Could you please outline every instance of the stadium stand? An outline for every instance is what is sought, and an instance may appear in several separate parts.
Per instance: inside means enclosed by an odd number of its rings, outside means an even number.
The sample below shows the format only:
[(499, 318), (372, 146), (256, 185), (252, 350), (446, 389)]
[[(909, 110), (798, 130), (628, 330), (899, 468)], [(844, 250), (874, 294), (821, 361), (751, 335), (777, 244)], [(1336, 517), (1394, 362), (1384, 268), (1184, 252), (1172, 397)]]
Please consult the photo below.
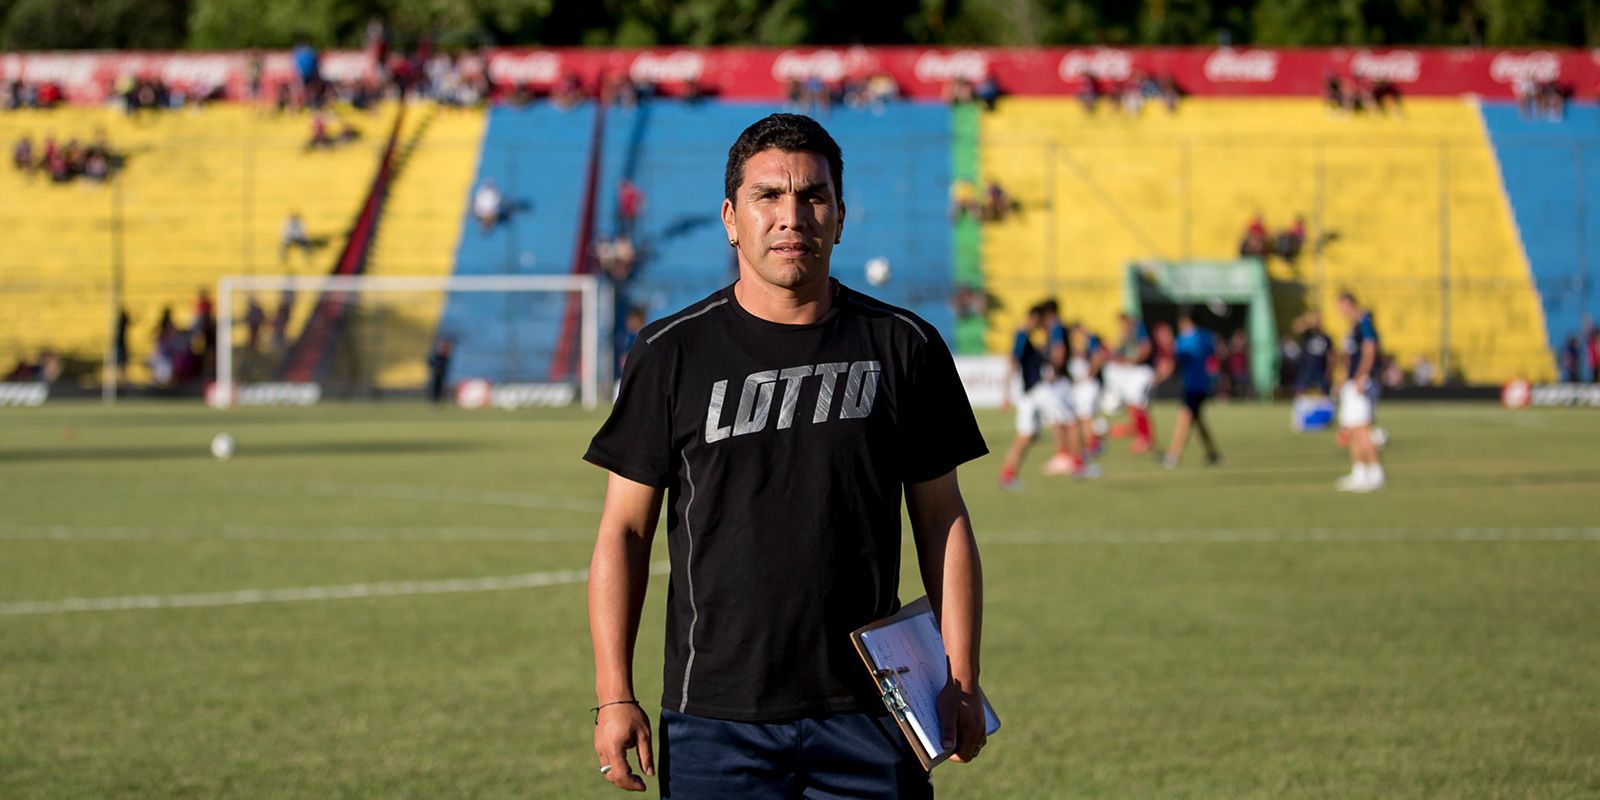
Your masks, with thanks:
[[(1413, 100), (1401, 116), (1341, 116), (1314, 100), (1192, 98), (1173, 116), (1152, 108), (1136, 119), (1103, 109), (1094, 117), (1073, 100), (1027, 99), (1009, 100), (983, 120), (980, 160), (984, 180), (996, 179), (1020, 202), (1021, 212), (984, 230), (983, 252), (988, 288), (1004, 305), (990, 331), (990, 347), (996, 349), (1019, 315), (1047, 286), (1062, 294), (1069, 314), (1105, 331), (1122, 305), (1122, 270), (1139, 259), (1182, 260), (1233, 257), (1247, 220), (1259, 212), (1276, 228), (1302, 213), (1311, 221), (1307, 251), (1294, 265), (1269, 258), (1269, 274), (1279, 287), (1310, 287), (1309, 302), (1328, 308), (1339, 289), (1352, 288), (1370, 304), (1385, 335), (1385, 349), (1406, 364), (1421, 356), (1440, 363), (1440, 333), (1447, 328), (1451, 362), (1470, 381), (1495, 382), (1519, 376), (1545, 380), (1554, 373), (1539, 309), (1490, 147), (1473, 104), (1457, 100)], [(1449, 263), (1449, 309), (1441, 307), (1441, 263)], [(1317, 237), (1331, 237), (1316, 254)]]
[[(465, 216), (484, 132), (487, 113), (479, 110), (443, 109), (421, 104), (412, 106), (403, 125), (393, 178), (365, 273), (369, 275), (448, 276), (455, 270), (456, 251), (468, 221)], [(377, 368), (376, 385), (382, 388), (412, 388), (422, 385), (427, 375), (423, 355), (428, 352), (444, 308), (444, 295), (407, 295), (386, 306), (399, 320), (384, 320), (382, 358)]]
[[(105, 108), (63, 108), (50, 111), (16, 111), (0, 116), (0, 139), (9, 143), (21, 136), (89, 139), (102, 129), (113, 150), (125, 156), (127, 165), (104, 187), (78, 180), (60, 185), (7, 168), (0, 180), (0, 226), (8, 230), (9, 243), (0, 254), (0, 282), (10, 288), (0, 301), (0, 361), (30, 354), (23, 349), (41, 342), (70, 357), (96, 361), (104, 354), (110, 314), (111, 264), (121, 261), (125, 304), (131, 317), (129, 371), (135, 381), (147, 379), (143, 366), (151, 348), (151, 331), (164, 308), (171, 308), (179, 327), (188, 326), (198, 289), (213, 291), (218, 278), (226, 274), (325, 272), (373, 174), (375, 154), (397, 107), (388, 104), (369, 114), (346, 112), (342, 115), (364, 134), (361, 139), (338, 147), (308, 151), (309, 116), (266, 114), (244, 105), (217, 105), (198, 112), (174, 112), (131, 118)], [(280, 264), (278, 236), (290, 212), (299, 212), (313, 240), (323, 240), (307, 264), (296, 253)]]
[(1594, 308), (1593, 261), (1600, 253), (1600, 181), (1600, 107), (1572, 104), (1561, 123), (1525, 119), (1514, 103), (1485, 103), (1482, 113), (1497, 155), (1501, 173), (1515, 213), (1515, 220), (1541, 297), (1549, 344), (1554, 348), (1581, 330), (1586, 310)]

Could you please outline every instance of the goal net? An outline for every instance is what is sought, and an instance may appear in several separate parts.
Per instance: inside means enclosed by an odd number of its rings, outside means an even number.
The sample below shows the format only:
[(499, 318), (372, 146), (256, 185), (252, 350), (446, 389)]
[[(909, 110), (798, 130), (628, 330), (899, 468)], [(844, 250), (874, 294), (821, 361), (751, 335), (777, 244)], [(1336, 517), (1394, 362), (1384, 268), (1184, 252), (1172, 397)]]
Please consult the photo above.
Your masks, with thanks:
[(592, 275), (486, 276), (319, 276), (261, 275), (225, 277), (219, 281), (216, 302), (216, 382), (208, 392), (208, 401), (217, 406), (303, 404), (323, 399), (376, 400), (434, 398), (471, 406), (549, 406), (581, 402), (587, 408), (594, 407), (611, 380), (610, 325), (601, 322), (612, 318), (609, 287)]

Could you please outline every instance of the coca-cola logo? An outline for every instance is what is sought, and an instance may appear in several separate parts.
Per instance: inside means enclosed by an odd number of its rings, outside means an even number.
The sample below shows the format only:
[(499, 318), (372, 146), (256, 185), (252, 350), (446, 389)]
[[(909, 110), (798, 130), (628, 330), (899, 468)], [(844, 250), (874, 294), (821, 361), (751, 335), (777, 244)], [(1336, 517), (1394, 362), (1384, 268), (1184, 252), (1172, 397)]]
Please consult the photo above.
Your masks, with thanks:
[(1214, 52), (1207, 58), (1203, 70), (1206, 78), (1213, 83), (1266, 83), (1276, 79), (1279, 54), (1265, 50), (1250, 50), (1242, 51), (1223, 49)]
[(983, 52), (976, 50), (960, 50), (947, 53), (932, 51), (922, 54), (917, 60), (914, 67), (914, 74), (917, 80), (932, 83), (949, 81), (958, 79), (973, 82), (983, 79), (989, 72), (988, 56)]
[(214, 55), (210, 56), (175, 56), (167, 60), (161, 71), (161, 80), (167, 84), (195, 87), (213, 87), (223, 85), (236, 67), (237, 58), (231, 56)]
[(1130, 51), (1113, 49), (1086, 50), (1068, 51), (1058, 64), (1058, 75), (1061, 80), (1070, 82), (1085, 76), (1117, 81), (1125, 81), (1131, 78), (1134, 68), (1134, 56)]
[(1420, 77), (1422, 60), (1420, 55), (1412, 51), (1398, 50), (1380, 54), (1366, 51), (1358, 52), (1352, 59), (1350, 65), (1351, 74), (1355, 77), (1373, 81), (1387, 81), (1391, 83), (1415, 83)]
[(691, 83), (699, 80), (704, 71), (705, 62), (703, 57), (698, 51), (680, 50), (664, 54), (646, 52), (639, 55), (632, 64), (629, 70), (630, 77), (636, 81), (655, 83)]
[(489, 63), (489, 73), (493, 82), (511, 84), (550, 84), (558, 81), (562, 73), (562, 60), (558, 54), (547, 52), (519, 53), (496, 53), (491, 56)]
[(863, 50), (857, 49), (849, 51), (825, 50), (805, 52), (786, 50), (780, 53), (773, 63), (771, 75), (778, 82), (800, 81), (815, 78), (828, 82), (838, 82), (869, 66), (872, 58)]
[(21, 80), (30, 83), (55, 83), (70, 87), (89, 84), (93, 82), (100, 59), (96, 56), (84, 55), (33, 55), (26, 58), (21, 71)]
[(324, 53), (319, 64), (319, 72), (325, 80), (336, 82), (354, 81), (365, 78), (369, 73), (372, 64), (369, 54), (362, 52)]
[(1561, 60), (1559, 56), (1547, 51), (1537, 51), (1524, 54), (1510, 53), (1497, 53), (1490, 65), (1490, 78), (1498, 83), (1513, 83), (1524, 80), (1536, 82), (1556, 81), (1561, 75)]

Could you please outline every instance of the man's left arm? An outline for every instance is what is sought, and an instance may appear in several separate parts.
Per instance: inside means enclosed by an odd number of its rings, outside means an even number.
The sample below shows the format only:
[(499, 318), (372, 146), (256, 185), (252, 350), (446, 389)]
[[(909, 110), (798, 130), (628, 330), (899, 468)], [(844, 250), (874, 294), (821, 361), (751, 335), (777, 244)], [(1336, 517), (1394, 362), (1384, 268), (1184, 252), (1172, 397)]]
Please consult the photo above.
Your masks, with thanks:
[(907, 504), (915, 538), (920, 569), (927, 595), (938, 620), (950, 666), (950, 680), (938, 699), (945, 749), (954, 748), (953, 760), (965, 762), (976, 756), (986, 740), (986, 722), (979, 684), (982, 611), (982, 573), (980, 559), (968, 512), (960, 491), (956, 470), (942, 476), (907, 486)]

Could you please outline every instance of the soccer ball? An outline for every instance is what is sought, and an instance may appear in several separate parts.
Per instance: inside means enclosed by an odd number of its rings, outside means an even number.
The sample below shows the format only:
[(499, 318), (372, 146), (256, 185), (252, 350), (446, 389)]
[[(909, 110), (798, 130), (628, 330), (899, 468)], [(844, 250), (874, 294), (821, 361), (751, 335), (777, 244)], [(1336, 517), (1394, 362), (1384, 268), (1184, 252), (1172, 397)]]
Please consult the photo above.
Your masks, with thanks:
[(211, 452), (214, 457), (220, 460), (228, 460), (234, 454), (236, 446), (235, 441), (228, 433), (219, 433), (213, 439), (210, 446)]
[(1379, 449), (1384, 449), (1389, 441), (1389, 436), (1388, 432), (1385, 428), (1374, 426), (1370, 432), (1370, 438), (1373, 446)]
[(875, 257), (867, 262), (865, 268), (865, 278), (872, 286), (881, 286), (890, 279), (890, 265), (887, 259), (880, 257)]

